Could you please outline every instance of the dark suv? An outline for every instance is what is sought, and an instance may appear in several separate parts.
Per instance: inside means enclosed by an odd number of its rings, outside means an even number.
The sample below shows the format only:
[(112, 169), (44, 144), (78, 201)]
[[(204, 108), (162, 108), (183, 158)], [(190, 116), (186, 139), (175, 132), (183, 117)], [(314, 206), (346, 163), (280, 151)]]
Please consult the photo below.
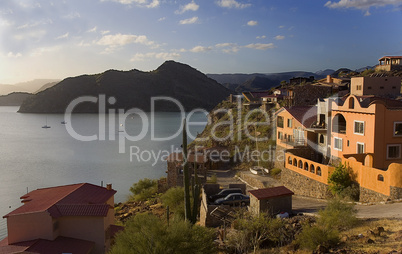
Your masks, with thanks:
[(210, 202), (214, 202), (216, 200), (220, 198), (224, 198), (230, 194), (237, 193), (238, 193), (242, 194), (242, 190), (239, 188), (227, 188), (229, 189), (224, 189), (222, 190), (218, 193), (209, 197)]

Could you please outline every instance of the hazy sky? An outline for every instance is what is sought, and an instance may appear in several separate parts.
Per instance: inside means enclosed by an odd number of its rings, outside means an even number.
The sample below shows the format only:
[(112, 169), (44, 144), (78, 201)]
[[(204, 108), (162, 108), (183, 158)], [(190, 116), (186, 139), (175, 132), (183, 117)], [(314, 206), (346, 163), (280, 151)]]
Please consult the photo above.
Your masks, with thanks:
[(0, 0), (0, 83), (12, 83), (39, 78), (62, 78), (84, 74), (100, 73), (108, 69), (128, 70), (137, 69), (146, 71), (155, 69), (166, 60), (173, 60), (185, 63), (205, 73), (250, 73), (257, 72), (266, 73), (298, 70), (313, 71), (328, 68), (336, 69), (343, 67), (354, 69), (378, 63), (378, 59), (384, 55), (402, 55), (402, 0), (336, 0), (332, 1), (306, 0), (111, 0)]

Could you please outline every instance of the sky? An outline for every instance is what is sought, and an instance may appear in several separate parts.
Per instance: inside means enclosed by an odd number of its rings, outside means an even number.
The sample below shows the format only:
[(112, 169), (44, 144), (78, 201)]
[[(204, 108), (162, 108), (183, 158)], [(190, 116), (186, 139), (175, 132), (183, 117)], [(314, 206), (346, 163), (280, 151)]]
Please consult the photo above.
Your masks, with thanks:
[(328, 68), (336, 70), (343, 67), (354, 69), (377, 64), (380, 57), (387, 55), (402, 55), (402, 0), (335, 0), (331, 1), (307, 0), (123, 0), (0, 0), (0, 84), (10, 84), (42, 78), (62, 79), (77, 75), (101, 73), (109, 69), (124, 70), (138, 69), (144, 71), (154, 70), (166, 60), (172, 60), (187, 64), (204, 73), (271, 73), (301, 70), (314, 72)]

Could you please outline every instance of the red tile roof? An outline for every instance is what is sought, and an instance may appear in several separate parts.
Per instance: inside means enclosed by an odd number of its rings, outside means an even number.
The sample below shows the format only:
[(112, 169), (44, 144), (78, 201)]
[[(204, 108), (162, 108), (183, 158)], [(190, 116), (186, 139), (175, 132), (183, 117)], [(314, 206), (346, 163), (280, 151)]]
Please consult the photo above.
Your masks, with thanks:
[(283, 196), (294, 195), (294, 193), (290, 190), (288, 189), (284, 186), (280, 186), (276, 187), (268, 188), (253, 190), (251, 190), (248, 192), (259, 200), (263, 200), (278, 197)]
[(99, 216), (106, 217), (108, 212), (111, 207), (107, 204), (58, 204), (53, 207), (56, 207), (60, 216), (53, 216), (51, 217), (70, 216)]
[[(87, 254), (90, 253), (94, 246), (94, 242), (83, 240), (65, 237), (57, 237), (54, 241), (39, 239), (36, 240), (17, 243), (10, 245), (0, 245), (0, 254), (25, 253), (52, 254), (61, 253)], [(8, 244), (7, 238), (0, 243), (4, 243)]]
[(313, 123), (317, 120), (317, 107), (315, 106), (296, 106), (288, 108), (283, 108), (287, 111), (300, 123), (306, 128), (310, 128)]
[[(52, 217), (57, 217), (62, 216), (59, 207), (65, 211), (72, 212), (74, 209), (74, 214), (80, 216), (84, 216), (90, 213), (99, 215), (104, 213), (106, 206), (86, 207), (82, 205), (92, 205), (96, 204), (101, 205), (105, 205), (105, 202), (113, 196), (117, 192), (114, 190), (108, 190), (103, 187), (87, 183), (77, 184), (39, 189), (33, 191), (21, 197), (23, 205), (15, 210), (2, 217), (5, 218), (13, 215), (47, 211), (48, 211)], [(69, 205), (68, 207), (58, 206), (60, 205)], [(72, 206), (77, 206), (76, 208), (72, 209)], [(78, 211), (82, 212), (82, 215), (78, 212)]]

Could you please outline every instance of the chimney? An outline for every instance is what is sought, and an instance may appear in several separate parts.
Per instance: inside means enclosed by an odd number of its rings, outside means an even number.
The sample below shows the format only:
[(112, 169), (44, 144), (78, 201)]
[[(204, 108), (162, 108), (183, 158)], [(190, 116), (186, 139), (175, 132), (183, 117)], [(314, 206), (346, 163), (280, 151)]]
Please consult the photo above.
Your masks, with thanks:
[(327, 75), (327, 83), (333, 83), (333, 81), (331, 75)]
[(112, 184), (108, 183), (110, 184), (106, 184), (106, 189), (108, 190), (112, 190)]

